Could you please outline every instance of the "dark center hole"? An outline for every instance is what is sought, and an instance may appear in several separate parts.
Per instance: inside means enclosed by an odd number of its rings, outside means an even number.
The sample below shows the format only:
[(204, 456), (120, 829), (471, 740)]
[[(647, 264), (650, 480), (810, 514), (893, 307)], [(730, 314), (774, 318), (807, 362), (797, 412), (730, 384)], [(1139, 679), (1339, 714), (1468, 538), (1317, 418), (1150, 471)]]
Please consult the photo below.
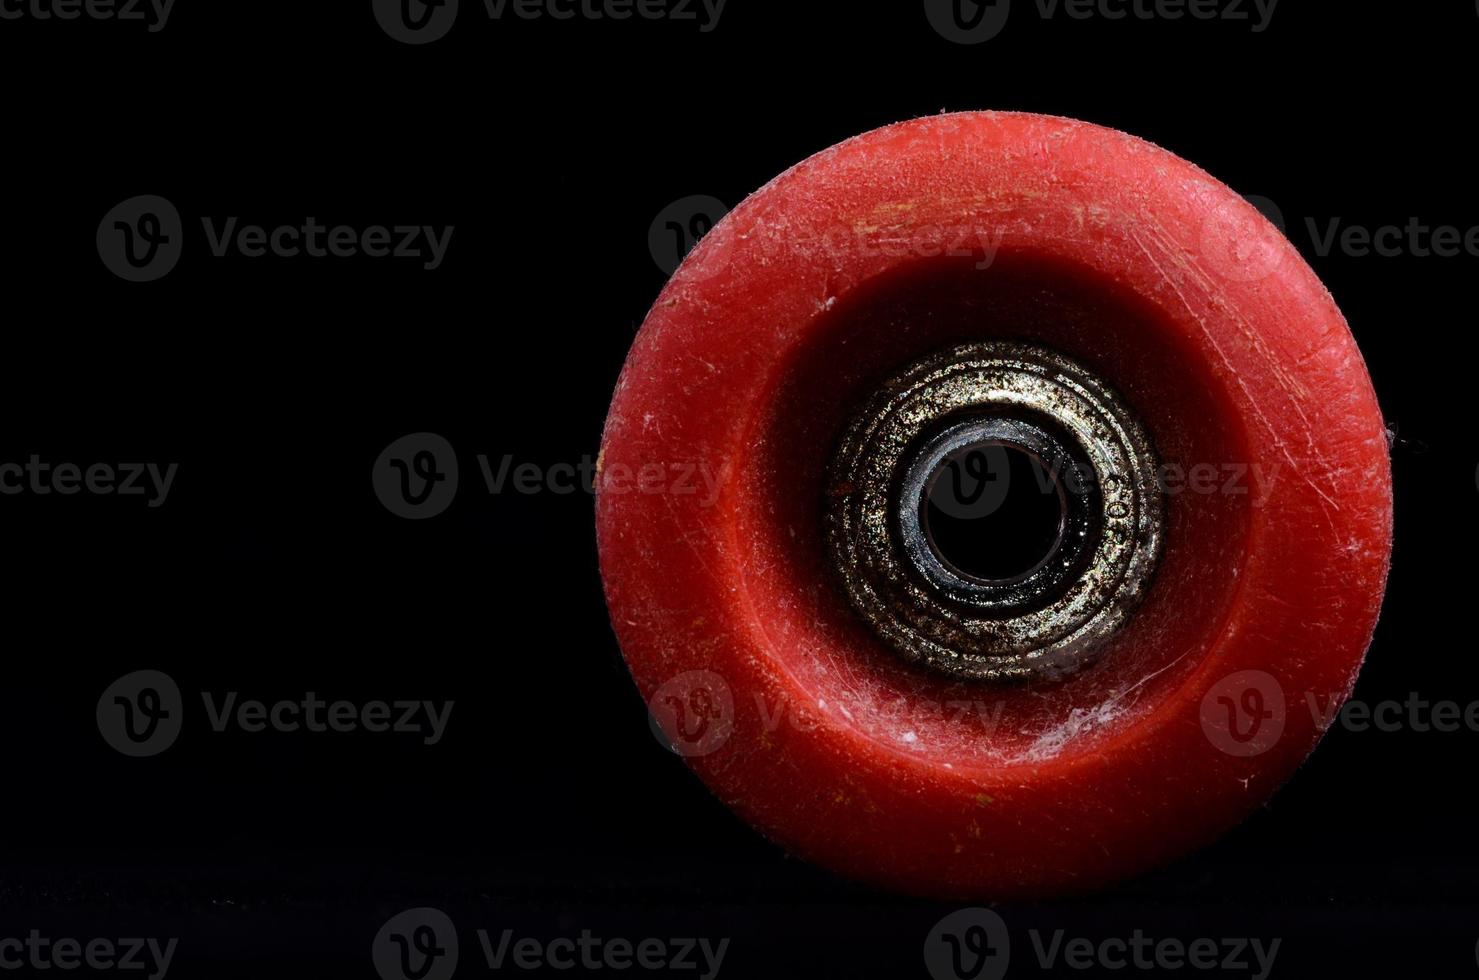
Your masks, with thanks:
[(1042, 566), (1056, 552), (1065, 527), (1066, 501), (1052, 472), (1039, 456), (1011, 443), (987, 442), (964, 447), (945, 457), (928, 479), (921, 507), (921, 519), (926, 539), (942, 563), (963, 577), (999, 582), (1024, 578)]

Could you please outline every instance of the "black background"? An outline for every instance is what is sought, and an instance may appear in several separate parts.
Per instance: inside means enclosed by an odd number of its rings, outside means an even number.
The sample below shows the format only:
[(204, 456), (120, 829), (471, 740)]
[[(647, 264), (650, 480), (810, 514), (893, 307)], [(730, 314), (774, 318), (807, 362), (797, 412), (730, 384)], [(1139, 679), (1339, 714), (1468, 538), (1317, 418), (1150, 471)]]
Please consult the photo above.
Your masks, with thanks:
[[(369, 942), (388, 916), (412, 905), (447, 909), (463, 933), (464, 975), (482, 973), (472, 932), (731, 937), (722, 976), (926, 976), (919, 948), (945, 907), (866, 890), (785, 856), (723, 809), (653, 736), (605, 619), (587, 494), (487, 495), (474, 455), (550, 464), (592, 458), (623, 354), (664, 280), (646, 242), (654, 217), (676, 198), (707, 193), (731, 204), (805, 156), (878, 125), (946, 109), (1023, 109), (1078, 117), (1148, 138), (1282, 209), (1292, 239), (1337, 297), (1364, 352), (1396, 441), (1397, 545), (1387, 606), (1356, 695), (1364, 701), (1479, 698), (1471, 627), (1476, 448), (1471, 423), (1471, 291), (1479, 258), (1318, 256), (1304, 223), (1479, 225), (1472, 175), (1474, 5), (1281, 3), (1263, 34), (1239, 22), (1043, 19), (1022, 0), (1002, 35), (978, 47), (951, 44), (932, 30), (919, 4), (730, 2), (711, 33), (690, 22), (490, 21), (469, 1), (448, 37), (420, 48), (391, 41), (363, 3), (180, 3), (162, 32), (119, 22), (0, 21), (7, 180), (0, 247), (8, 316), (0, 398), (0, 461), (180, 463), (167, 503), (89, 495), (0, 497), (6, 652), (0, 723), (6, 803), (0, 861), (0, 935), (180, 936), (170, 976), (372, 976)], [(1224, 841), (1176, 865), (1091, 899), (999, 909), (1021, 941), (1031, 926), (1093, 936), (1281, 936), (1276, 975), (1474, 974), (1479, 864), (1471, 802), (1479, 733), (1336, 731), (1276, 799)], [(245, 698), (456, 699), (442, 745), (402, 735), (211, 733), (198, 694), (232, 690)], [(446, 264), (432, 273), (404, 260), (212, 257), (199, 230), (202, 215), (250, 223), (455, 224)], [(104, 744), (93, 717), (98, 696), (117, 676), (148, 666), (172, 675), (189, 708), (179, 743), (153, 759), (127, 759)], [(423, 522), (393, 517), (371, 492), (370, 465), (391, 440), (421, 430), (445, 435), (462, 458), (463, 486), (447, 513)], [(99, 262), (94, 231), (111, 206), (145, 192), (168, 197), (184, 216), (188, 245), (177, 269), (157, 283), (124, 283)]]

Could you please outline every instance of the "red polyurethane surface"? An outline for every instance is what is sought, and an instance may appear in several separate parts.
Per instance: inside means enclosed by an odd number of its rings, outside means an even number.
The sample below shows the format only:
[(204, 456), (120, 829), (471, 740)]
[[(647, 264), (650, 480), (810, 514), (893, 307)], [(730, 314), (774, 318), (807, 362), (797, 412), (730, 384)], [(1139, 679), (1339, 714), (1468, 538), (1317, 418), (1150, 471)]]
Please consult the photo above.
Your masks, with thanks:
[[(1361, 356), (1335, 303), (1293, 248), (1250, 204), (1194, 166), (1142, 140), (1081, 122), (1025, 114), (969, 113), (924, 118), (871, 132), (811, 157), (748, 198), (700, 243), (657, 299), (626, 361), (605, 428), (596, 513), (602, 572), (615, 631), (644, 698), (689, 671), (708, 670), (726, 685), (726, 737), (688, 760), (716, 795), (783, 847), (833, 870), (895, 889), (939, 896), (999, 898), (1084, 890), (1156, 865), (1206, 842), (1242, 819), (1294, 771), (1319, 740), (1319, 712), (1348, 696), (1374, 628), (1390, 558), (1391, 486), (1385, 429)], [(1147, 600), (1092, 667), (1053, 686), (999, 687), (950, 681), (904, 664), (856, 618), (827, 567), (821, 532), (822, 473), (847, 414), (893, 370), (950, 344), (1001, 337), (1043, 342), (1085, 363), (1126, 397), (1153, 437), (1170, 484), (1202, 465), (1200, 481), (1168, 495), (1165, 551)], [(691, 466), (715, 480), (688, 493), (677, 476)], [(1237, 721), (1229, 704), (1258, 713)]]

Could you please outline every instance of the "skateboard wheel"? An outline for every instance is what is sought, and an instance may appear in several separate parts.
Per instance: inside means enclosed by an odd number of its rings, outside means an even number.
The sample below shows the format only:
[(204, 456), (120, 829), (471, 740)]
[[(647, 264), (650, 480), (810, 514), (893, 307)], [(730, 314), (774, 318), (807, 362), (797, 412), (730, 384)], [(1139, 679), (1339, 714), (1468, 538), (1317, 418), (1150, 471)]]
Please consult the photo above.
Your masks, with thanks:
[(937, 897), (1012, 898), (1088, 890), (1171, 860), (1235, 825), (1287, 779), (1320, 739), (1320, 720), (1349, 695), (1375, 625), (1391, 555), (1391, 485), (1386, 432), (1365, 366), (1338, 308), (1296, 251), (1249, 203), (1192, 165), (1144, 141), (1082, 122), (1024, 114), (968, 113), (920, 119), (868, 133), (812, 157), (757, 192), (715, 226), (679, 267), (646, 319), (624, 366), (607, 420), (597, 478), (597, 531), (606, 597), (622, 651), (660, 732), (724, 802), (785, 848), (835, 871), (889, 888)]

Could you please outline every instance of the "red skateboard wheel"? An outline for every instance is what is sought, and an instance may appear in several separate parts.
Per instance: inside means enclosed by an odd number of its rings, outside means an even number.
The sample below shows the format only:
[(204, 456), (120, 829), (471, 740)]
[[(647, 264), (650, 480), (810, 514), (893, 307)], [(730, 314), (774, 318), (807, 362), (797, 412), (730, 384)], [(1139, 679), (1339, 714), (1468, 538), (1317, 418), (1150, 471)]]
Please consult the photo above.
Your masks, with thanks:
[(753, 195), (705, 236), (670, 280), (635, 340), (610, 407), (599, 466), (597, 525), (606, 596), (624, 656), (662, 731), (724, 803), (789, 850), (844, 874), (900, 890), (943, 897), (1004, 898), (1087, 890), (1170, 860), (1235, 825), (1289, 777), (1322, 735), (1306, 694), (1328, 709), (1348, 696), (1374, 628), (1390, 558), (1391, 487), (1385, 428), (1359, 351), (1331, 297), (1292, 247), (1250, 204), (1194, 166), (1142, 140), (1081, 122), (1025, 114), (971, 113), (926, 118), (873, 131), (809, 158)]

